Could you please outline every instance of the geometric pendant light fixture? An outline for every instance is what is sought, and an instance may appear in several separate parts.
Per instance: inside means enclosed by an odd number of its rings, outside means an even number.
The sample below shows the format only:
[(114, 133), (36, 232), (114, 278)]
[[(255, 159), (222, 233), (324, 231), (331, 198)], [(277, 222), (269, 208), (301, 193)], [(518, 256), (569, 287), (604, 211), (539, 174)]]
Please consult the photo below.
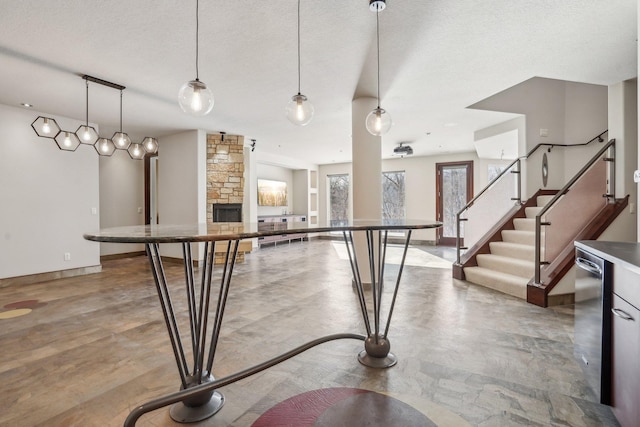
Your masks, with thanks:
[(376, 14), (376, 40), (377, 62), (377, 107), (368, 114), (365, 121), (366, 128), (371, 135), (380, 136), (386, 134), (390, 129), (392, 125), (392, 121), (391, 117), (387, 111), (381, 108), (380, 103), (380, 62), (379, 33), (379, 19), (378, 14), (387, 7), (385, 0), (370, 0), (370, 10)]
[(150, 137), (145, 137), (142, 141), (141, 143), (144, 148), (145, 151), (150, 154), (154, 154), (157, 153), (158, 149), (158, 142), (156, 138)]
[(298, 72), (298, 93), (291, 98), (286, 108), (286, 115), (289, 121), (294, 124), (300, 126), (306, 126), (312, 120), (314, 112), (314, 107), (308, 100), (306, 96), (301, 94), (301, 87), (300, 80), (301, 82), (300, 49), (300, 0), (298, 0), (297, 21)]
[[(143, 159), (147, 153), (153, 154), (158, 151), (158, 142), (156, 138), (146, 136), (141, 143), (133, 143), (128, 135), (122, 131), (122, 101), (124, 86), (87, 75), (81, 75), (86, 82), (86, 105), (85, 124), (79, 126), (75, 132), (62, 130), (53, 118), (38, 116), (31, 125), (37, 135), (41, 137), (54, 139), (59, 149), (65, 151), (75, 151), (81, 144), (92, 145), (100, 156), (111, 156), (117, 149), (126, 150), (132, 159)], [(110, 138), (100, 137), (98, 133), (93, 126), (89, 126), (88, 112), (89, 108), (89, 82), (97, 83), (120, 91), (120, 130)]]
[(89, 125), (88, 115), (89, 107), (89, 81), (85, 79), (86, 87), (86, 107), (85, 124), (78, 127), (75, 133), (79, 140), (81, 144), (94, 145), (99, 138), (99, 136), (95, 128)]
[(57, 136), (60, 131), (60, 128), (56, 121), (52, 118), (38, 116), (31, 125), (31, 126), (38, 136), (45, 138), (49, 138), (53, 139)]
[(131, 144), (131, 139), (127, 134), (122, 131), (122, 102), (123, 92), (121, 88), (120, 93), (120, 130), (112, 135), (112, 140), (115, 145), (117, 149), (127, 150)]
[(76, 134), (72, 132), (66, 131), (60, 131), (54, 139), (60, 150), (67, 151), (75, 151), (78, 147), (80, 145), (80, 141)]
[(99, 138), (94, 145), (94, 147), (99, 155), (104, 156), (111, 156), (116, 150), (115, 145), (111, 139), (105, 138)]
[(205, 83), (199, 80), (199, 68), (198, 64), (199, 56), (199, 2), (196, 0), (196, 54), (195, 58), (196, 78), (183, 84), (179, 91), (178, 98), (179, 105), (184, 112), (194, 116), (205, 116), (211, 111), (214, 105), (214, 98), (212, 93)]
[(135, 160), (142, 160), (145, 156), (145, 150), (142, 144), (138, 143), (131, 143), (128, 148), (127, 150), (129, 154), (130, 157)]

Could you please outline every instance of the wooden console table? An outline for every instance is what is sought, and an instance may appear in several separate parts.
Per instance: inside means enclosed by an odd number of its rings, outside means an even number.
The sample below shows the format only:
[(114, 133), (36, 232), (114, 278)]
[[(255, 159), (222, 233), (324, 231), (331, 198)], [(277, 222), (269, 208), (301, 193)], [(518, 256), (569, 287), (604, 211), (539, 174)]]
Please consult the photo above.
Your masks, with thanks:
[[(359, 362), (369, 367), (384, 368), (395, 365), (397, 358), (390, 351), (390, 341), (387, 337), (412, 230), (441, 227), (442, 223), (426, 220), (394, 220), (382, 221), (356, 220), (347, 224), (318, 226), (312, 228), (313, 232), (342, 231), (347, 250), (367, 335), (352, 333), (339, 333), (319, 338), (257, 365), (219, 379), (213, 378), (212, 369), (234, 267), (240, 242), (245, 239), (283, 234), (304, 234), (310, 230), (306, 222), (286, 222), (286, 227), (260, 231), (257, 224), (227, 223), (193, 224), (181, 226), (155, 225), (112, 228), (85, 234), (84, 239), (101, 242), (144, 243), (180, 377), (180, 391), (153, 400), (136, 407), (125, 420), (124, 427), (134, 426), (137, 420), (146, 413), (173, 404), (169, 414), (176, 422), (196, 422), (211, 417), (221, 409), (225, 398), (217, 389), (269, 368), (317, 345), (333, 340), (346, 338), (364, 340), (364, 348), (358, 355)], [(184, 257), (186, 290), (184, 296), (189, 313), (190, 342), (185, 344), (182, 340), (160, 254), (160, 245), (167, 243), (181, 243)], [(388, 231), (406, 231), (404, 249), (385, 323), (381, 318), (382, 293), (387, 242)], [(371, 299), (367, 302), (353, 239), (353, 232), (363, 232), (366, 236), (368, 265), (371, 281)], [(212, 276), (214, 265), (215, 242), (228, 242), (219, 287), (212, 293)], [(199, 281), (194, 271), (190, 244), (204, 242), (204, 254)], [(368, 304), (372, 308), (373, 320), (369, 317)]]

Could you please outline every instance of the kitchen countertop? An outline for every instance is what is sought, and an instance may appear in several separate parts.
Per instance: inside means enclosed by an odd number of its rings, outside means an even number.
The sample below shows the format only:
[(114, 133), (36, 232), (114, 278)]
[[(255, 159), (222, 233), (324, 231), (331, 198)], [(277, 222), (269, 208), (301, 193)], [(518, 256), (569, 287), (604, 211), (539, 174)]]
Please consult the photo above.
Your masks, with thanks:
[(604, 241), (585, 240), (585, 241), (575, 241), (575, 247), (585, 250), (610, 262), (624, 266), (640, 275), (640, 242), (626, 242)]

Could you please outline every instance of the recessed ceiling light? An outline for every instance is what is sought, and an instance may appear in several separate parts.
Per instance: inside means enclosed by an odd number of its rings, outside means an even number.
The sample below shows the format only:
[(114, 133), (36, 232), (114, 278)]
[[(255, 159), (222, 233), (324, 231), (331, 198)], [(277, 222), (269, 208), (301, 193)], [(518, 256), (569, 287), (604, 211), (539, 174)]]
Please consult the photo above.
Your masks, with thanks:
[(26, 108), (32, 108), (33, 106), (33, 104), (27, 103), (21, 103), (22, 106)]
[(450, 123), (445, 123), (444, 126), (447, 127), (454, 127), (458, 125), (457, 123), (453, 122), (448, 122)]

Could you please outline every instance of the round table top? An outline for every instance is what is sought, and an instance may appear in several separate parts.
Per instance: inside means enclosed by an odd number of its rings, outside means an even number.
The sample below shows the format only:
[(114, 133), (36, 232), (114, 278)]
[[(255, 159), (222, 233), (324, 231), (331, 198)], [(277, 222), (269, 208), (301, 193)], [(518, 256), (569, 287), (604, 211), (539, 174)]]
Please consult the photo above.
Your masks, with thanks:
[(238, 240), (275, 235), (316, 232), (345, 231), (372, 230), (411, 230), (436, 228), (441, 227), (443, 223), (432, 220), (361, 220), (343, 221), (322, 225), (310, 224), (306, 222), (287, 222), (265, 223), (260, 224), (279, 224), (271, 229), (259, 229), (258, 223), (218, 223), (174, 225), (143, 225), (108, 228), (95, 232), (84, 233), (83, 237), (88, 240), (102, 242), (125, 243), (172, 243)]

